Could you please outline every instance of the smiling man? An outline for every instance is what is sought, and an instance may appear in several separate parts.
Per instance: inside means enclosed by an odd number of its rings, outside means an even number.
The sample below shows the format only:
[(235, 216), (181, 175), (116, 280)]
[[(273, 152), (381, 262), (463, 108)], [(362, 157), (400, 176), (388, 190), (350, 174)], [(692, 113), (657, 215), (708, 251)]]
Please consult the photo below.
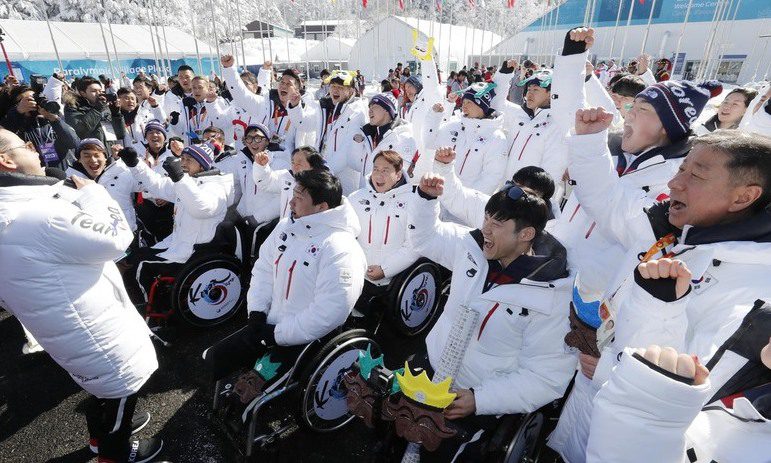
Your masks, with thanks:
[[(424, 352), (417, 354), (411, 365), (425, 367), (431, 375), (439, 363), (455, 319), (465, 306), (480, 314), (455, 381), (457, 397), (444, 412), (444, 416), (466, 431), (464, 436), (445, 440), (436, 452), (422, 452), (421, 461), (447, 462), (457, 458), (461, 461), (483, 461), (485, 455), (480, 453), (497, 423), (496, 416), (531, 412), (563, 395), (575, 368), (575, 358), (565, 351), (562, 340), (568, 329), (566, 321), (571, 281), (566, 265), (565, 248), (544, 230), (548, 211), (547, 203), (536, 195), (515, 185), (508, 185), (490, 197), (485, 207), (485, 218), (482, 228), (473, 230), (459, 225), (439, 221), (439, 197), (443, 193), (444, 179), (428, 174), (421, 179), (417, 197), (408, 204), (408, 239), (419, 254), (453, 270), (450, 293), (443, 312), (426, 339)], [(467, 446), (472, 436), (479, 439)]]
[(129, 255), (127, 260), (132, 270), (124, 273), (124, 281), (136, 303), (146, 301), (149, 288), (158, 274), (174, 275), (193, 254), (195, 245), (208, 243), (213, 240), (217, 227), (224, 219), (228, 204), (232, 202), (233, 188), (233, 175), (222, 173), (214, 167), (214, 154), (210, 145), (194, 145), (185, 148), (179, 158), (170, 155), (161, 165), (169, 176), (164, 176), (150, 169), (146, 163), (139, 161), (137, 152), (131, 148), (121, 150), (119, 155), (134, 177), (153, 197), (174, 203), (174, 224), (172, 233), (162, 241), (149, 248), (141, 248)]
[[(720, 353), (726, 345), (735, 341), (734, 335), (756, 300), (769, 297), (771, 290), (768, 281), (771, 263), (771, 142), (766, 138), (734, 131), (718, 131), (696, 139), (693, 148), (669, 183), (670, 198), (654, 203), (640, 192), (624, 187), (613, 168), (605, 142), (612, 115), (600, 108), (577, 111), (574, 135), (568, 140), (571, 174), (576, 180), (577, 193), (588, 213), (628, 251), (617, 270), (617, 275), (605, 291), (605, 309), (592, 314), (587, 310), (571, 323), (575, 326), (586, 320), (601, 320), (598, 333), (608, 331), (599, 361), (585, 354), (581, 358), (582, 368), (557, 428), (550, 438), (550, 445), (572, 463), (584, 462), (593, 399), (623, 348), (662, 344), (697, 355), (712, 371), (713, 390), (730, 395), (737, 369), (733, 357)], [(674, 280), (652, 283), (633, 270), (642, 261), (660, 259), (666, 263), (654, 279), (665, 278), (675, 270), (668, 259), (675, 255), (692, 272), (691, 284), (687, 291), (675, 291)]]
[(254, 266), (247, 298), (249, 316), (247, 326), (206, 350), (203, 355), (215, 379), (219, 379), (239, 368), (254, 366), (234, 386), (228, 396), (241, 405), (238, 409), (239, 413), (273, 384), (286, 377), (296, 358), (307, 344), (326, 336), (345, 322), (362, 290), (367, 261), (356, 241), (360, 228), (356, 214), (343, 195), (339, 180), (325, 170), (309, 170), (295, 174), (296, 182), (290, 204), (292, 216), (281, 220), (260, 247), (259, 257)]

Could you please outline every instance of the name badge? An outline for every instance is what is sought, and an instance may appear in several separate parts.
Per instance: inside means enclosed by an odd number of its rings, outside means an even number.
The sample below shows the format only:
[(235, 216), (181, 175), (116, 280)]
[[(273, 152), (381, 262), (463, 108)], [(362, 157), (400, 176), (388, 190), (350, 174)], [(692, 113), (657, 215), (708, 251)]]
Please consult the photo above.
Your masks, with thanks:
[(105, 137), (105, 141), (110, 142), (118, 141), (113, 127), (111, 122), (102, 121), (101, 126)]
[(59, 162), (59, 157), (54, 146), (54, 142), (48, 142), (42, 144), (38, 146), (39, 151), (43, 161), (45, 165), (55, 164)]

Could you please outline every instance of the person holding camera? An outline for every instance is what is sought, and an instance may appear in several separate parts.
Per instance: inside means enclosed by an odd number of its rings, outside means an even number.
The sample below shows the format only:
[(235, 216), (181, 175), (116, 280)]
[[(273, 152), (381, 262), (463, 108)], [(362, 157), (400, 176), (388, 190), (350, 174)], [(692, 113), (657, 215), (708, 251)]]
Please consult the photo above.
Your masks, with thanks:
[(76, 133), (81, 139), (88, 138), (95, 138), (102, 142), (108, 150), (113, 145), (124, 139), (126, 135), (125, 122), (117, 102), (117, 96), (113, 94), (105, 94), (102, 84), (91, 76), (85, 76), (79, 80), (75, 88), (77, 92), (77, 97), (75, 101), (65, 107), (65, 121), (73, 127)]
[(69, 152), (77, 148), (79, 140), (75, 130), (60, 117), (60, 106), (57, 102), (48, 100), (28, 86), (22, 85), (13, 88), (10, 93), (12, 106), (0, 123), (4, 127), (18, 136), (26, 142), (30, 143), (39, 156), (41, 165), (60, 167)]

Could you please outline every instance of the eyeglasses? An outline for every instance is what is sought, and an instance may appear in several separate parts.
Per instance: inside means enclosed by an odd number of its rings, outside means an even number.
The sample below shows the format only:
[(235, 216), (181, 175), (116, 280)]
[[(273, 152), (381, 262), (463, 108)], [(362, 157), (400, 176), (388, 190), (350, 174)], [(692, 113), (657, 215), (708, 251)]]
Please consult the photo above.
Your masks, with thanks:
[(34, 145), (33, 143), (28, 141), (20, 145), (14, 146), (9, 148), (4, 151), (4, 153), (8, 153), (12, 151), (17, 149), (26, 148), (34, 151), (35, 149)]
[(507, 181), (504, 186), (504, 190), (506, 190), (508, 198), (514, 201), (517, 201), (528, 194), (518, 185), (511, 181)]
[(262, 136), (254, 135), (256, 136), (254, 136), (245, 137), (244, 140), (246, 143), (256, 142), (254, 141), (262, 141), (267, 139), (266, 137)]

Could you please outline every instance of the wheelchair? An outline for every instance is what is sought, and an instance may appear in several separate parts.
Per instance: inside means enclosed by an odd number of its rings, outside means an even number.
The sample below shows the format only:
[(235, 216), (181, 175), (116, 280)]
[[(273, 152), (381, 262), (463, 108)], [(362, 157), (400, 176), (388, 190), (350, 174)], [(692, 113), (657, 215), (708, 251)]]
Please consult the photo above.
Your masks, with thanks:
[(548, 452), (545, 441), (548, 436), (556, 426), (564, 400), (558, 399), (535, 411), (524, 415), (507, 415), (501, 418), (501, 422), (490, 440), (490, 454), (487, 460), (490, 463), (546, 463), (542, 457)]
[[(329, 335), (305, 346), (285, 377), (265, 389), (262, 394), (253, 400), (242, 414), (246, 429), (235, 430), (225, 425), (225, 433), (236, 442), (244, 442), (240, 452), (245, 459), (252, 457), (258, 448), (264, 449), (297, 426), (315, 433), (326, 433), (338, 430), (350, 423), (355, 417), (348, 412), (343, 376), (358, 360), (360, 352), (368, 351), (377, 356), (381, 354), (380, 346), (370, 336), (366, 330), (356, 329), (344, 331), (342, 327)], [(221, 398), (234, 388), (234, 384), (227, 384), (227, 380), (221, 379), (215, 383), (212, 407), (215, 416), (221, 408)], [(269, 415), (269, 405), (278, 410), (279, 418), (273, 421), (262, 419)]]
[(236, 224), (224, 222), (218, 226), (213, 240), (209, 243), (196, 245), (192, 256), (175, 276), (161, 275), (156, 276), (148, 291), (148, 300), (144, 307), (146, 320), (166, 321), (176, 313), (187, 323), (196, 327), (211, 327), (222, 324), (234, 316), (245, 306), (246, 294), (251, 276), (251, 271), (259, 246), (269, 234), (278, 222), (277, 220), (260, 224)]
[(449, 294), (449, 271), (426, 258), (421, 258), (405, 270), (394, 277), (381, 295), (372, 297), (368, 303), (371, 307), (370, 312), (379, 314), (380, 322), (384, 319), (400, 334), (407, 337), (415, 337), (423, 333), (430, 328), (441, 313), (444, 304)]

